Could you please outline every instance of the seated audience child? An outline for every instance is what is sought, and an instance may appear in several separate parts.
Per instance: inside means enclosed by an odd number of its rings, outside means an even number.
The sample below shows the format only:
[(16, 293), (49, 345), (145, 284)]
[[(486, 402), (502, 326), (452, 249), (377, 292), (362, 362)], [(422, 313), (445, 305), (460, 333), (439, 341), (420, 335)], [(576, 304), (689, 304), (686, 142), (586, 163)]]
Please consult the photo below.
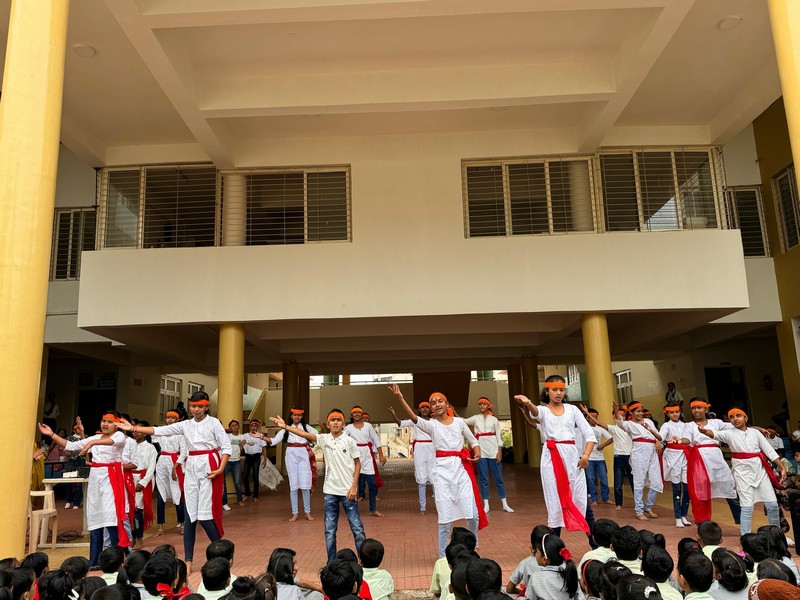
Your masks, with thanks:
[(87, 558), (80, 556), (74, 556), (66, 559), (61, 564), (60, 569), (69, 573), (75, 582), (78, 582), (86, 577), (90, 569), (90, 564)]
[(578, 590), (578, 576), (576, 567), (569, 552), (560, 537), (548, 534), (543, 537), (541, 544), (534, 549), (537, 562), (541, 569), (531, 576), (526, 592), (526, 597), (530, 600), (570, 600), (576, 597)]
[(682, 600), (683, 598), (680, 592), (669, 583), (669, 579), (673, 571), (674, 566), (674, 562), (671, 556), (665, 549), (655, 545), (645, 548), (642, 559), (642, 571), (645, 577), (650, 579), (655, 582), (663, 600)]
[(631, 570), (615, 560), (611, 560), (604, 564), (601, 570), (602, 577), (601, 592), (601, 596), (603, 600), (617, 600), (616, 588), (619, 581), (625, 576), (631, 574)]
[(797, 585), (797, 579), (791, 569), (781, 562), (774, 559), (765, 559), (759, 563), (757, 570), (757, 576), (759, 580), (768, 579), (775, 579), (788, 582), (795, 586)]
[(502, 585), (502, 572), (500, 567), (495, 561), (488, 559), (475, 559), (470, 564), (466, 574), (466, 589), (471, 598), (476, 599), (486, 592), (499, 592)]
[(717, 548), (712, 555), (713, 574), (714, 580), (709, 590), (709, 594), (716, 600), (747, 600), (748, 590), (750, 584), (743, 559), (737, 554), (726, 548)]
[(203, 584), (206, 591), (202, 594), (205, 600), (216, 600), (227, 594), (230, 590), (230, 564), (228, 560), (224, 558), (218, 557), (210, 560), (205, 563), (201, 570)]
[(351, 563), (345, 560), (339, 559), (334, 559), (321, 569), (320, 574), (320, 582), (325, 595), (330, 600), (358, 600), (358, 596), (356, 596), (356, 589), (357, 585), (355, 572)]
[(615, 554), (618, 562), (629, 569), (634, 574), (641, 575), (641, 565), (639, 559), (642, 545), (639, 533), (636, 529), (630, 526), (625, 526), (620, 528), (612, 534), (610, 548)]
[[(267, 573), (257, 579), (247, 576), (237, 578), (231, 585), (231, 592), (222, 598), (225, 600), (276, 600), (276, 584), (273, 577)], [(188, 600), (188, 596), (183, 600)], [(196, 593), (191, 595), (197, 596)]]
[(104, 587), (96, 591), (93, 595), (93, 600), (139, 600), (139, 590), (126, 583), (118, 583), (113, 585)]
[(643, 529), (638, 531), (642, 542), (641, 555), (643, 558), (645, 550), (651, 546), (656, 546), (666, 550), (666, 538), (661, 534), (657, 534)]
[(471, 600), (466, 588), (467, 584), (467, 572), (473, 560), (473, 553), (467, 552), (463, 552), (457, 556), (453, 567), (450, 579), (449, 590), (455, 600)]
[[(369, 584), (363, 580), (363, 570), (355, 553), (351, 548), (344, 548), (337, 551), (335, 558), (348, 561), (352, 565), (356, 575), (357, 589), (357, 596), (363, 600), (372, 600), (372, 596)], [(318, 591), (322, 592), (321, 586)]]
[(766, 525), (758, 528), (757, 533), (766, 537), (768, 542), (768, 546), (770, 551), (770, 557), (781, 562), (791, 569), (798, 581), (800, 581), (800, 572), (796, 564), (792, 559), (788, 548), (789, 548), (786, 537), (778, 526), (770, 525)]
[(617, 586), (617, 600), (663, 600), (661, 595), (654, 581), (644, 576), (638, 575), (631, 574), (623, 576)]
[(692, 551), (702, 551), (702, 548), (697, 540), (690, 538), (682, 538), (677, 545), (677, 555), (679, 556), (687, 552)]
[[(434, 597), (449, 597), (447, 586), (450, 578), (452, 562), (448, 561), (447, 556), (437, 559), (434, 565), (431, 584), (429, 591)], [(463, 544), (469, 552), (473, 552), (477, 543), (477, 538), (474, 533), (463, 527), (454, 527), (451, 533), (450, 544)]]
[(16, 558), (12, 557), (8, 557), (0, 560), (0, 571), (5, 571), (19, 567), (19, 562)]
[(697, 540), (701, 545), (704, 554), (710, 559), (712, 554), (722, 543), (722, 529), (719, 524), (713, 521), (704, 521), (697, 525)]
[(159, 598), (163, 595), (172, 595), (178, 579), (178, 560), (167, 553), (163, 552), (158, 554), (153, 555), (146, 565), (142, 573), (142, 582), (151, 598)]
[(712, 597), (707, 593), (713, 581), (713, 567), (710, 559), (702, 553), (694, 552), (689, 552), (680, 556), (678, 563), (678, 582), (685, 594), (685, 600), (712, 600)]
[(582, 563), (579, 574), (579, 579), (580, 587), (584, 594), (586, 600), (600, 600), (602, 589), (602, 570), (604, 563), (598, 560), (591, 559)]
[(300, 588), (317, 592), (321, 595), (323, 590), (320, 585), (315, 583), (296, 579), (295, 559), (296, 551), (288, 548), (278, 547), (273, 550), (268, 561), (267, 572), (276, 579), (276, 597), (283, 598), (291, 598), (297, 596), (304, 596), (306, 600), (317, 600), (318, 596), (308, 594), (303, 592)]
[(122, 566), (125, 558), (123, 548), (117, 545), (113, 545), (102, 550), (98, 558), (98, 563), (102, 572), (101, 578), (105, 581), (108, 586), (117, 583), (118, 572)]
[(597, 560), (604, 563), (611, 559), (615, 559), (616, 555), (611, 548), (611, 539), (613, 534), (619, 529), (619, 525), (615, 521), (608, 519), (602, 518), (595, 521), (593, 529), (593, 537), (599, 548), (589, 551), (583, 555), (578, 567), (580, 573), (585, 562), (589, 560)]
[(39, 596), (38, 585), (39, 587), (39, 580), (49, 569), (49, 558), (47, 554), (43, 552), (35, 552), (28, 555), (21, 561), (20, 566), (22, 568), (28, 568), (34, 571), (36, 581), (35, 586), (36, 590), (35, 597), (37, 600)]
[(151, 553), (144, 550), (134, 550), (128, 554), (123, 565), (118, 574), (118, 583), (121, 584), (131, 586), (137, 589), (142, 600), (146, 600), (149, 596), (142, 583), (141, 578), (145, 565), (151, 557)]
[(36, 592), (36, 578), (34, 570), (30, 568), (19, 567), (6, 571), (5, 575), (7, 583), (3, 586), (0, 586), (0, 595), (10, 600), (33, 600)]
[(75, 596), (74, 590), (76, 583), (70, 574), (62, 569), (58, 569), (44, 574), (38, 581), (38, 593), (40, 598), (44, 600), (73, 600)]
[(765, 534), (749, 533), (740, 536), (740, 545), (742, 549), (754, 562), (753, 568), (753, 572), (750, 576), (751, 584), (756, 578), (756, 573), (760, 562), (770, 557), (769, 542)]
[(392, 576), (388, 571), (379, 568), (384, 556), (384, 547), (382, 543), (374, 539), (368, 538), (363, 541), (359, 551), (359, 556), (363, 570), (363, 578), (369, 585), (373, 600), (391, 600), (394, 589), (394, 581)]
[(74, 591), (73, 599), (76, 593), (79, 600), (91, 600), (91, 599), (96, 591), (107, 586), (107, 582), (100, 577), (93, 576), (84, 578), (77, 586)]
[[(206, 549), (206, 560), (209, 561), (215, 558), (225, 558), (229, 563), (229, 567), (232, 572), (234, 563), (235, 546), (233, 542), (227, 539), (220, 539), (209, 543)], [(202, 581), (197, 590), (198, 594), (205, 596), (207, 591)], [(231, 572), (230, 576), (231, 584), (236, 580), (236, 576)], [(230, 584), (227, 588), (230, 590)]]
[(529, 582), (530, 576), (540, 568), (535, 558), (534, 549), (541, 545), (541, 541), (544, 536), (555, 532), (549, 527), (545, 525), (538, 525), (531, 531), (530, 542), (530, 546), (531, 554), (520, 562), (511, 575), (505, 591), (511, 595), (524, 595), (526, 589)]

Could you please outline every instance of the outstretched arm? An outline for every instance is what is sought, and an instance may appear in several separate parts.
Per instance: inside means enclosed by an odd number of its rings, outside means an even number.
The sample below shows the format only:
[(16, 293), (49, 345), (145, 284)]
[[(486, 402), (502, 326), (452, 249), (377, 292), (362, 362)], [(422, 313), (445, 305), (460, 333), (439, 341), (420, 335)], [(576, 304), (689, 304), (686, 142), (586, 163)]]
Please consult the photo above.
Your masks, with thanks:
[(538, 417), (538, 407), (534, 405), (528, 397), (523, 395), (515, 395), (514, 398), (516, 401), (525, 406), (525, 407), (534, 417)]
[(280, 428), (285, 430), (288, 432), (313, 442), (317, 442), (317, 436), (304, 430), (295, 427), (287, 426), (286, 424), (280, 415), (274, 417), (270, 417), (270, 420), (274, 423)]
[(536, 429), (538, 425), (538, 422), (530, 417), (528, 411), (524, 406), (518, 406), (519, 409), (522, 413), (526, 422), (529, 427)]
[(392, 384), (394, 385), (388, 387), (395, 396), (399, 402), (403, 411), (404, 411), (412, 422), (417, 423), (418, 419), (417, 415), (405, 400), (401, 391), (397, 384)]
[(396, 414), (396, 413), (393, 408), (392, 406), (388, 407), (388, 410), (391, 414), (396, 424), (399, 425), (401, 424), (401, 421)]

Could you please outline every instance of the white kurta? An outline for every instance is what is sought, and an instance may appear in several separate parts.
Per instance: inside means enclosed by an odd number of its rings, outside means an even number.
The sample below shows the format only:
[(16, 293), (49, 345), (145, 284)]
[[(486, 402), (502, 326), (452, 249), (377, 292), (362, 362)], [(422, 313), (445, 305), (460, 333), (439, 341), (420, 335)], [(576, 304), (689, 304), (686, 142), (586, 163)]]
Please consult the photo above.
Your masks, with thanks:
[(360, 453), (361, 467), (360, 474), (367, 475), (375, 475), (375, 470), (371, 450), (367, 445), (370, 441), (373, 446), (372, 450), (376, 452), (381, 445), (379, 437), (370, 423), (364, 423), (361, 429), (356, 428), (354, 424), (348, 424), (345, 428), (345, 433), (354, 439), (358, 447)]
[[(492, 415), (486, 415), (478, 414), (465, 419), (466, 424), (474, 428), (474, 433), (479, 442), (482, 458), (495, 459), (499, 448), (503, 446), (499, 421)], [(493, 435), (478, 435), (491, 433)]]
[[(287, 447), (285, 453), (285, 462), (291, 491), (300, 490), (310, 490), (312, 486), (312, 475), (307, 447)], [(287, 433), (286, 429), (281, 429), (271, 440), (271, 446), (274, 446), (281, 442), (285, 439), (286, 443), (293, 443), (308, 445), (309, 441), (292, 433)], [(304, 423), (303, 427), (305, 431), (317, 435), (316, 429)]]
[[(711, 498), (736, 498), (737, 496), (730, 468), (726, 462), (719, 446), (720, 442), (717, 438), (712, 439), (699, 432), (697, 424), (693, 422), (687, 424), (688, 437), (693, 445), (706, 446), (698, 449), (707, 471), (710, 482)], [(718, 419), (708, 419), (704, 428), (716, 431), (724, 431), (734, 428), (730, 423), (725, 423)]]
[[(435, 464), (432, 471), (435, 500), (439, 524), (450, 523), (462, 519), (477, 519), (477, 508), (471, 480), (463, 465), (460, 457), (455, 456), (435, 458)], [(420, 430), (431, 436), (434, 451), (461, 451), (466, 440), (470, 447), (478, 446), (478, 442), (462, 418), (454, 417), (451, 424), (445, 425), (434, 419), (426, 420), (418, 417), (417, 424)]]
[(580, 410), (573, 405), (563, 404), (564, 414), (559, 416), (554, 415), (547, 405), (538, 405), (538, 417), (531, 413), (530, 417), (540, 419), (539, 430), (544, 444), (540, 464), (540, 474), (548, 515), (548, 527), (564, 527), (564, 522), (550, 450), (545, 443), (549, 440), (562, 441), (576, 440), (576, 428), (584, 441), (581, 447), (576, 444), (558, 444), (558, 450), (564, 464), (570, 483), (573, 502), (582, 515), (586, 515), (587, 497), (587, 487), (585, 474), (578, 466), (579, 458), (583, 454), (586, 442), (596, 442), (595, 435)]
[(668, 421), (661, 428), (659, 432), (663, 439), (664, 443), (664, 448), (662, 456), (663, 472), (664, 480), (673, 483), (687, 483), (687, 463), (686, 454), (683, 450), (677, 449), (671, 449), (666, 447), (666, 440), (673, 438), (689, 438), (688, 423)]
[[(95, 467), (90, 470), (85, 509), (88, 530), (93, 530), (105, 527), (114, 527), (118, 525), (114, 495), (108, 475), (108, 470), (104, 467)], [(92, 462), (97, 463), (121, 463), (123, 450), (127, 439), (123, 432), (118, 431), (110, 437), (114, 442), (113, 446), (103, 445), (91, 447)], [(89, 441), (101, 439), (102, 435), (94, 435), (82, 440), (66, 442), (65, 450), (73, 452), (81, 450)]]
[[(642, 425), (631, 421), (622, 421), (621, 427), (634, 439), (631, 454), (631, 464), (635, 490), (641, 490), (647, 487), (657, 492), (663, 492), (663, 482), (661, 474), (661, 469), (655, 443), (637, 442), (637, 438), (656, 440), (655, 436)], [(651, 428), (655, 429), (654, 424), (648, 419), (643, 419)]]
[(181, 501), (181, 491), (179, 481), (172, 479), (172, 471), (174, 463), (171, 456), (164, 455), (164, 453), (178, 453), (177, 464), (183, 467), (187, 456), (186, 443), (183, 436), (152, 436), (153, 441), (158, 443), (161, 448), (162, 453), (158, 458), (156, 465), (156, 486), (161, 497), (165, 502), (170, 501), (177, 506)]
[[(433, 470), (436, 463), (435, 451), (431, 436), (418, 427), (412, 420), (408, 419), (400, 422), (400, 427), (411, 427), (413, 436), (415, 442), (413, 446), (415, 478), (418, 485), (433, 484)], [(418, 420), (424, 420), (421, 416)]]
[[(742, 506), (751, 506), (757, 502), (776, 502), (776, 496), (770, 480), (759, 457), (745, 459), (732, 458), (732, 471), (737, 493)], [(752, 428), (742, 431), (736, 429), (714, 432), (715, 438), (727, 444), (732, 452), (739, 453), (754, 453), (763, 452), (769, 461), (774, 461), (778, 456), (774, 449), (762, 434)]]
[[(153, 480), (155, 471), (158, 454), (154, 446), (146, 441), (137, 444), (137, 458), (136, 456), (137, 471), (146, 471), (145, 475), (141, 477), (138, 473), (134, 473), (134, 484), (137, 485), (141, 484), (144, 488)], [(137, 491), (135, 497), (136, 508), (140, 510), (144, 508), (144, 491)]]
[[(207, 416), (201, 421), (192, 419), (154, 428), (156, 436), (184, 435), (187, 452), (219, 449), (220, 455), (231, 454), (230, 440), (219, 420), (213, 417)], [(185, 506), (191, 522), (199, 520), (212, 520), (212, 481), (205, 477), (211, 471), (208, 455), (187, 455), (185, 466), (185, 479), (184, 484)]]
[[(128, 436), (126, 439), (122, 454), (123, 474), (126, 475), (131, 471), (128, 469), (124, 469), (125, 465), (128, 464), (136, 465), (138, 469), (137, 461), (138, 445), (132, 437)], [(129, 514), (131, 510), (128, 493), (126, 491), (125, 498), (125, 510), (126, 514)]]

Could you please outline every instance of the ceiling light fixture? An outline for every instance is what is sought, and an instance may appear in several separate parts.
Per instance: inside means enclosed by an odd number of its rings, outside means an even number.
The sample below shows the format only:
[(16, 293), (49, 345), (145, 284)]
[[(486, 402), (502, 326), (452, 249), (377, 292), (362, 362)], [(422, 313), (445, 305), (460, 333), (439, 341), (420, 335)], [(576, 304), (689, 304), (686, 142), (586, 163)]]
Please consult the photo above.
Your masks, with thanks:
[(724, 17), (719, 21), (718, 25), (719, 29), (725, 31), (729, 31), (737, 28), (741, 25), (742, 21), (742, 17), (738, 15), (729, 15)]
[(94, 57), (97, 52), (93, 46), (83, 43), (73, 45), (73, 51), (79, 56), (87, 58)]

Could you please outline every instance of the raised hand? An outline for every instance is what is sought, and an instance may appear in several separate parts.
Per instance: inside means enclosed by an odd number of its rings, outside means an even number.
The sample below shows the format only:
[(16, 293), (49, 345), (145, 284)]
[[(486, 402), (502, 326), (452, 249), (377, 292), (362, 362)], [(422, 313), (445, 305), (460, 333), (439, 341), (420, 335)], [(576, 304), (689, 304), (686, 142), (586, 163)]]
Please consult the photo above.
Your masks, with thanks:
[(531, 403), (530, 399), (527, 396), (523, 395), (515, 395), (514, 398), (518, 403), (526, 405)]
[(282, 429), (286, 429), (286, 424), (280, 415), (275, 416), (277, 417), (270, 417), (270, 421), (272, 421), (278, 427)]
[(51, 428), (47, 425), (39, 422), (38, 426), (40, 431), (42, 435), (46, 436), (51, 437), (53, 436), (53, 432)]
[(117, 424), (117, 428), (122, 430), (125, 431), (132, 431), (134, 427), (132, 424), (125, 419), (124, 418), (120, 418), (120, 420)]
[(392, 386), (388, 386), (389, 390), (396, 396), (400, 398), (404, 397), (403, 396), (402, 392), (400, 390), (399, 385), (395, 384), (390, 385)]

